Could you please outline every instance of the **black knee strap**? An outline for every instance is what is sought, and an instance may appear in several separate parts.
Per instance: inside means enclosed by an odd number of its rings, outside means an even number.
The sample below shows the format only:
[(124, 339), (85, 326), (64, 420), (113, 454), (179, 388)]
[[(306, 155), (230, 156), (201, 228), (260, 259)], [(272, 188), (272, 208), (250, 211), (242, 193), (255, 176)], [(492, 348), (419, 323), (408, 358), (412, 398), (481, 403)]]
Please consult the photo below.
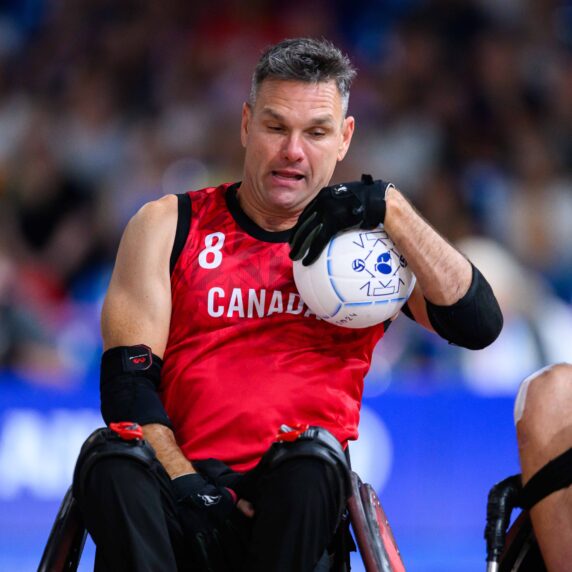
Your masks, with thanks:
[(534, 506), (540, 501), (554, 492), (572, 485), (572, 447), (566, 451), (542, 467), (527, 483), (522, 490), (520, 500), (520, 506), (528, 510)]
[(99, 428), (92, 433), (84, 443), (80, 451), (74, 472), (73, 483), (73, 490), (76, 497), (81, 493), (90, 470), (99, 460), (111, 457), (128, 457), (147, 466), (151, 465), (156, 458), (153, 448), (144, 439), (124, 440), (113, 431), (108, 428)]

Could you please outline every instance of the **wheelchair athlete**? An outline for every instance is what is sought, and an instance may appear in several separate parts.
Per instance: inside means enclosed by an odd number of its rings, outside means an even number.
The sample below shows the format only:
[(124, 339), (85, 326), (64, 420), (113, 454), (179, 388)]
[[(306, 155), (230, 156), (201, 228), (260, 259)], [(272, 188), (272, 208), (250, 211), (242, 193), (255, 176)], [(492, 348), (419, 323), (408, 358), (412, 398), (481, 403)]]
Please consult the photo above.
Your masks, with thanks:
[(240, 138), (245, 149), (243, 179), (146, 203), (130, 221), (123, 236), (102, 313), (101, 409), (105, 423), (137, 421), (156, 454), (145, 463), (129, 456), (97, 454), (85, 476), (80, 469), (77, 498), (87, 526), (97, 546), (97, 570), (196, 570), (196, 562), (215, 570), (225, 560), (249, 570), (311, 571), (324, 562), (343, 508), (340, 477), (334, 465), (319, 457), (295, 457), (259, 470), (256, 479), (218, 481), (196, 462), (211, 458), (223, 460), (232, 470), (249, 475), (270, 447), (282, 423), (324, 427), (341, 445), (357, 438), (364, 377), (370, 367), (373, 350), (391, 322), (350, 330), (319, 320), (301, 301), (293, 279), (292, 259), (310, 265), (337, 232), (350, 228), (374, 229), (382, 223), (418, 278), (404, 313), (457, 346), (479, 349), (493, 342), (502, 328), (502, 315), (491, 288), (478, 269), (423, 220), (396, 187), (371, 177), (330, 187), (335, 166), (347, 155), (356, 121), (347, 114), (350, 85), (355, 73), (347, 57), (328, 41), (300, 38), (282, 41), (264, 52), (255, 69), (249, 101), (243, 105)]

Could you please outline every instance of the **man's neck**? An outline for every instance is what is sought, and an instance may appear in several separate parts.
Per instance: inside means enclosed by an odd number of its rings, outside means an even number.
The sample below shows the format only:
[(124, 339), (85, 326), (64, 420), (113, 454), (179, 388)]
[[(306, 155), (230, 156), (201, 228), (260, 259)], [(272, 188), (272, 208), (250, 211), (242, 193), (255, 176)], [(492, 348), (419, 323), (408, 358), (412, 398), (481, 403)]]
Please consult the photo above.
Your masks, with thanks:
[(237, 197), (240, 207), (247, 216), (260, 227), (265, 230), (271, 232), (278, 232), (288, 230), (294, 227), (298, 219), (299, 213), (292, 214), (288, 213), (281, 215), (276, 214), (262, 208), (253, 201), (246, 200), (245, 193), (241, 193), (241, 186), (237, 191)]

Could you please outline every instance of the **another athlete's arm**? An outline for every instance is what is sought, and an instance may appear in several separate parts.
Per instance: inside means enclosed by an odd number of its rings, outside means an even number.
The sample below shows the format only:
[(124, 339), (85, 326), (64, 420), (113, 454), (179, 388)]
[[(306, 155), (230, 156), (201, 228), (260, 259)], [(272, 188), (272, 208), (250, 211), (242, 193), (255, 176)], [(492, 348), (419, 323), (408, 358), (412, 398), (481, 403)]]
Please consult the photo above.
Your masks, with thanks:
[[(177, 223), (177, 199), (173, 194), (144, 205), (129, 222), (121, 240), (114, 269), (103, 307), (101, 327), (105, 350), (116, 347), (143, 344), (149, 346), (155, 355), (162, 358), (167, 344), (171, 313), (171, 294), (169, 264)], [(180, 449), (170, 428), (162, 424), (151, 423), (143, 425), (144, 436), (155, 449), (158, 458), (172, 478), (195, 471)]]

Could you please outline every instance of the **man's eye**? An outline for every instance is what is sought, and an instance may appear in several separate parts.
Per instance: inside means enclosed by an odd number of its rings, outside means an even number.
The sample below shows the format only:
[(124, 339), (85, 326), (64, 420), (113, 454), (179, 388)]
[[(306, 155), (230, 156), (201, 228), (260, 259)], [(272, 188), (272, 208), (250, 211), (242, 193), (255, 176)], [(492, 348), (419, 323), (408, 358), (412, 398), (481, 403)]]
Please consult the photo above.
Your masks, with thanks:
[(285, 129), (281, 126), (277, 125), (269, 125), (268, 128), (271, 131), (277, 132), (281, 132)]
[(314, 130), (310, 132), (310, 133), (312, 137), (319, 138), (325, 136), (326, 133), (324, 131), (318, 130)]

